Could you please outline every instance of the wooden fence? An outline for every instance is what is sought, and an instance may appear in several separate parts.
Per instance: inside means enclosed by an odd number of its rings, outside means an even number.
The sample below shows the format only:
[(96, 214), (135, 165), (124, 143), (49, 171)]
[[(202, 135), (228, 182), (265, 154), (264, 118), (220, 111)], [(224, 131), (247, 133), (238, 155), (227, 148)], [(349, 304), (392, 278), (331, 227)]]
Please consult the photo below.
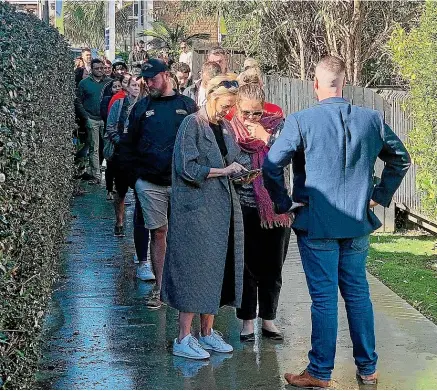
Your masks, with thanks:
[[(200, 73), (202, 65), (207, 60), (209, 48), (207, 46), (203, 47), (196, 47), (193, 51), (192, 73), (195, 81), (200, 78)], [(230, 50), (229, 53), (229, 58), (228, 69), (233, 72), (240, 73), (243, 67), (244, 61), (246, 57), (244, 53)]]
[[(383, 90), (378, 92), (372, 89), (352, 86), (345, 86), (343, 96), (353, 104), (374, 109), (380, 111), (386, 123), (392, 128), (402, 141), (406, 141), (409, 132), (413, 126), (410, 111), (403, 109), (409, 95), (404, 91)], [(286, 115), (309, 107), (317, 103), (313, 87), (313, 82), (282, 77), (276, 76), (265, 76), (264, 83), (266, 98), (269, 102), (276, 103), (282, 107)], [(413, 164), (394, 197), (394, 203), (388, 208), (376, 207), (375, 212), (383, 223), (382, 232), (392, 232), (395, 227), (395, 206), (413, 213), (422, 220), (426, 220), (421, 206), (420, 195), (416, 186), (416, 177), (417, 167)], [(208, 47), (198, 47), (193, 50), (193, 73), (195, 80), (200, 72), (201, 66), (207, 57)], [(229, 52), (229, 70), (237, 73), (241, 71), (245, 57), (244, 53), (238, 52)], [(385, 163), (378, 159), (375, 168), (375, 181), (380, 178)], [(434, 226), (431, 228), (437, 232), (437, 223), (427, 221)]]
[[(345, 86), (343, 96), (353, 104), (370, 108), (380, 111), (387, 123), (404, 142), (407, 138), (408, 132), (412, 129), (413, 123), (410, 112), (404, 110), (404, 104), (408, 98), (406, 93), (402, 91), (382, 91), (378, 93), (374, 90), (361, 87)], [(265, 76), (265, 85), (266, 99), (281, 106), (286, 114), (292, 113), (309, 107), (317, 103), (312, 82), (274, 76)], [(416, 187), (416, 168), (413, 164), (394, 197), (394, 202), (390, 208), (376, 207), (375, 212), (383, 223), (382, 231), (391, 232), (395, 229), (395, 204), (404, 209), (419, 214), (423, 214), (420, 202), (420, 196)], [(380, 178), (384, 163), (378, 159), (375, 168), (375, 180)]]

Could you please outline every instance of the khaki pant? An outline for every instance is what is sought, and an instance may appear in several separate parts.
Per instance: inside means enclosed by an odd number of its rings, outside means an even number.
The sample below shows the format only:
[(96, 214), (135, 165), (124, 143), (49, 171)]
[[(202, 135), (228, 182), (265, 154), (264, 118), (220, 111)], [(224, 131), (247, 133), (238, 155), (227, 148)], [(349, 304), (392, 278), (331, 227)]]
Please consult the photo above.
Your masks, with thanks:
[(98, 120), (88, 119), (87, 128), (88, 134), (87, 141), (89, 148), (89, 164), (88, 173), (96, 179), (100, 179), (99, 148), (99, 138), (101, 134), (103, 138), (104, 127), (104, 123), (102, 120)]
[(138, 179), (135, 185), (135, 189), (142, 208), (145, 228), (150, 230), (154, 230), (162, 227), (168, 224), (168, 210), (170, 199), (171, 186), (160, 186), (141, 179)]

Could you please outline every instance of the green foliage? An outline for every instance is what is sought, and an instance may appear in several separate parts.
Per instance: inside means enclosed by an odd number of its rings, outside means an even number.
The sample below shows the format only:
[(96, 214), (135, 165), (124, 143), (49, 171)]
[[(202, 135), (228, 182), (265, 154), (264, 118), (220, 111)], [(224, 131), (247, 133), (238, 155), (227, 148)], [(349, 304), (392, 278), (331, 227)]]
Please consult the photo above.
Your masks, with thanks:
[(128, 64), (129, 58), (129, 54), (128, 52), (120, 51), (116, 51), (115, 56), (115, 58), (122, 58), (126, 64)]
[(312, 78), (315, 65), (325, 54), (337, 55), (345, 60), (347, 80), (354, 85), (378, 84), (392, 81), (393, 67), (387, 56), (386, 45), (396, 21), (406, 28), (414, 23), (422, 7), (422, 2), (406, 1), (374, 1), (348, 0), (326, 1), (321, 0), (303, 1), (273, 1), (269, 0), (229, 1), (214, 0), (196, 1), (182, 0), (182, 7), (194, 19), (212, 15), (220, 15), (224, 17), (228, 33), (224, 41), (225, 46), (232, 49), (243, 50), (249, 55), (257, 58), (264, 71), (278, 73), (294, 78), (305, 79)]
[(398, 67), (403, 78), (409, 83), (411, 99), (410, 104), (414, 119), (414, 128), (409, 134), (408, 146), (414, 162), (418, 166), (417, 181), (418, 187), (422, 194), (421, 200), (424, 210), (429, 218), (437, 219), (437, 140), (436, 136), (437, 116), (437, 75), (436, 71), (437, 57), (437, 42), (436, 38), (437, 24), (437, 3), (433, 1), (428, 1), (418, 27), (413, 29), (409, 33), (400, 27), (395, 30), (389, 44), (394, 60)]
[(105, 1), (66, 1), (64, 7), (64, 26), (66, 38), (75, 43), (79, 44), (83, 44), (89, 47), (99, 49), (104, 49), (105, 25), (106, 25), (105, 16)]
[[(101, 0), (87, 1), (65, 0), (64, 11), (64, 31), (66, 38), (70, 40), (73, 44), (86, 46), (100, 50), (104, 49), (105, 28), (106, 26), (105, 9), (107, 2)], [(128, 15), (132, 15), (132, 5), (126, 5), (120, 9), (116, 10), (115, 21), (116, 43), (121, 45), (126, 37), (130, 36), (131, 30), (133, 25), (128, 20)]]
[(209, 40), (210, 34), (202, 33), (187, 35), (185, 27), (177, 24), (173, 27), (168, 26), (165, 22), (157, 20), (157, 21), (152, 22), (152, 29), (145, 30), (139, 35), (145, 37), (150, 37), (154, 38), (149, 45), (155, 50), (160, 49), (167, 49), (170, 55), (176, 57), (180, 51), (179, 46), (180, 42), (185, 41), (191, 45), (194, 40)]
[(434, 248), (435, 238), (429, 235), (417, 236), (403, 235), (372, 235), (371, 240), (371, 246), (368, 261), (368, 267), (369, 271), (427, 317), (437, 323), (437, 265)]
[(69, 202), (72, 192), (72, 171), (73, 163), (71, 135), (75, 125), (74, 116), (74, 79), (71, 66), (73, 58), (68, 45), (56, 29), (48, 26), (34, 16), (17, 12), (8, 3), (0, 2), (0, 113), (0, 388), (31, 388), (39, 352), (39, 336), (46, 304), (51, 292), (52, 283), (56, 276), (59, 253), (63, 240), (63, 234), (69, 214)]

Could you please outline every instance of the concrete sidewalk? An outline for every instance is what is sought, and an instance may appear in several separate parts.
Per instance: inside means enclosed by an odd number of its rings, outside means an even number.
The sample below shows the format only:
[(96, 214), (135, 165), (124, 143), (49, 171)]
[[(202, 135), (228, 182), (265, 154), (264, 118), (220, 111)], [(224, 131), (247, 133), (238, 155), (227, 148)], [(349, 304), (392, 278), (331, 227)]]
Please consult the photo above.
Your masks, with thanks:
[[(172, 340), (177, 334), (177, 311), (167, 307), (157, 311), (150, 311), (145, 306), (145, 297), (150, 291), (153, 285), (136, 280), (133, 260), (132, 218), (133, 204), (127, 208), (127, 238), (113, 238), (113, 205), (105, 200), (105, 193), (103, 187), (89, 187), (90, 193), (75, 199), (72, 211), (74, 217), (65, 251), (60, 281), (55, 288), (45, 323), (43, 354), (38, 375), (40, 388), (65, 389), (280, 389), (286, 387), (282, 375), (287, 371), (297, 372), (305, 368), (310, 341), (310, 301), (294, 238), (291, 242), (287, 261), (284, 267), (283, 284), (277, 323), (284, 331), (285, 343), (277, 344), (257, 338), (255, 344), (242, 345), (239, 341), (240, 324), (231, 308), (222, 309), (216, 321), (216, 327), (235, 348), (233, 355), (213, 354), (208, 362), (199, 362), (173, 357), (171, 353)], [(437, 389), (437, 327), (376, 279), (369, 276), (375, 309), (380, 379), (378, 389)], [(341, 302), (334, 388), (357, 389), (351, 343), (344, 308)]]

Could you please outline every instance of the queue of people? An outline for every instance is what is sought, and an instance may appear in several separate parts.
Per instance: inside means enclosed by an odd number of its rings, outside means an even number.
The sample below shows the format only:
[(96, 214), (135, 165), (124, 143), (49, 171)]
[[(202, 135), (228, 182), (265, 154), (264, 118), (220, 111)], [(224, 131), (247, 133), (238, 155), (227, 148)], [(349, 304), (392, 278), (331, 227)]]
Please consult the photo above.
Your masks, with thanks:
[[(145, 305), (153, 311), (168, 305), (178, 310), (179, 331), (173, 342), (173, 355), (190, 359), (207, 360), (212, 353), (231, 353), (233, 348), (214, 327), (214, 319), (222, 306), (236, 307), (236, 317), (242, 320), (240, 339), (242, 343), (254, 343), (256, 318), (262, 319), (262, 337), (277, 341), (284, 338), (275, 321), (282, 284), (282, 271), (292, 230), (296, 235), (312, 303), (312, 347), (307, 368), (301, 374), (286, 374), (287, 383), (299, 387), (329, 387), (334, 364), (337, 329), (337, 292), (339, 288), (345, 301), (359, 379), (366, 384), (377, 383), (374, 319), (365, 270), (370, 233), (381, 225), (371, 209), (377, 205), (387, 206), (410, 165), (409, 153), (378, 112), (352, 105), (341, 97), (345, 81), (345, 66), (343, 60), (330, 56), (323, 58), (316, 67), (314, 84), (319, 105), (284, 118), (283, 110), (272, 102), (266, 102), (261, 72), (255, 59), (247, 59), (240, 76), (229, 72), (227, 54), (222, 48), (213, 48), (202, 67), (201, 79), (188, 86), (191, 68), (183, 62), (173, 64), (174, 75), (165, 60), (149, 58), (141, 65), (141, 75), (131, 76), (119, 63), (113, 69), (112, 80), (106, 77), (104, 63), (98, 59), (90, 62), (88, 77), (79, 82), (77, 105), (80, 117), (89, 129), (90, 169), (91, 183), (98, 181), (98, 149), (95, 144), (98, 133), (102, 133), (108, 161), (106, 176), (107, 200), (115, 199), (115, 236), (124, 237), (124, 198), (130, 186), (135, 193), (134, 233), (138, 278), (156, 283)], [(372, 181), (373, 169), (377, 156), (386, 163), (381, 182), (375, 186)], [(198, 315), (200, 319), (200, 335), (192, 335), (192, 321)], [(151, 264), (146, 261), (149, 245)]]

